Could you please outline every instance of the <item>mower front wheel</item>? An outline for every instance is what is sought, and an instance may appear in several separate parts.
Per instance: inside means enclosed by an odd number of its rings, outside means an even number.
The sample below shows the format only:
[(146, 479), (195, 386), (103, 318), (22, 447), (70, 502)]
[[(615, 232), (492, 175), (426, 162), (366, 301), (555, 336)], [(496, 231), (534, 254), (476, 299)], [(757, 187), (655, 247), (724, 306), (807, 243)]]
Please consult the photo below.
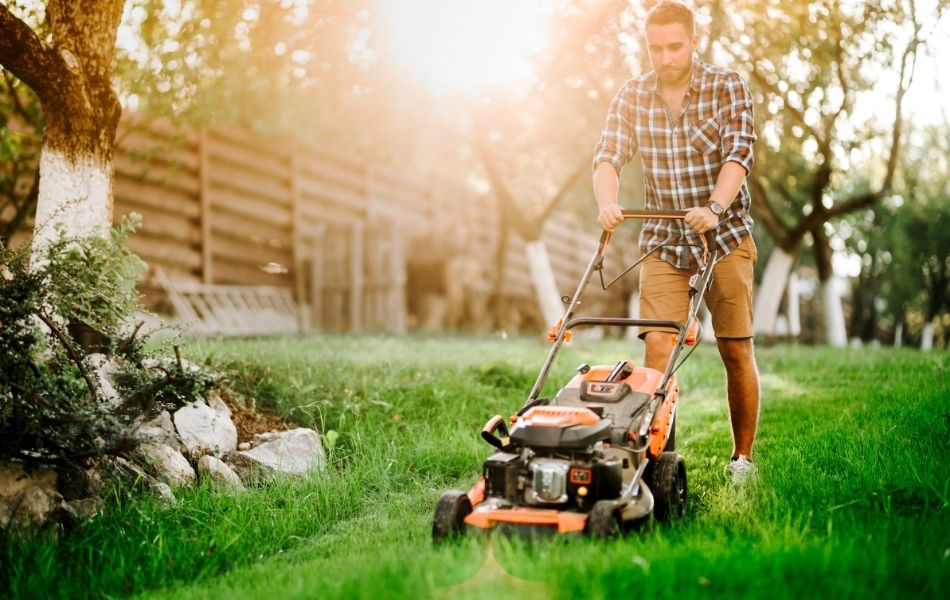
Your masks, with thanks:
[(686, 513), (688, 492), (685, 463), (681, 456), (674, 452), (663, 452), (653, 466), (649, 483), (655, 499), (654, 514), (657, 520), (661, 522), (669, 522), (683, 518)]
[(467, 515), (471, 513), (473, 508), (467, 493), (460, 491), (448, 491), (441, 496), (437, 504), (433, 521), (432, 534), (434, 542), (439, 542), (456, 537), (464, 533), (465, 525), (464, 520)]
[(614, 502), (607, 500), (601, 500), (594, 504), (588, 516), (587, 525), (587, 532), (592, 537), (601, 539), (605, 539), (617, 537), (621, 532), (617, 509)]

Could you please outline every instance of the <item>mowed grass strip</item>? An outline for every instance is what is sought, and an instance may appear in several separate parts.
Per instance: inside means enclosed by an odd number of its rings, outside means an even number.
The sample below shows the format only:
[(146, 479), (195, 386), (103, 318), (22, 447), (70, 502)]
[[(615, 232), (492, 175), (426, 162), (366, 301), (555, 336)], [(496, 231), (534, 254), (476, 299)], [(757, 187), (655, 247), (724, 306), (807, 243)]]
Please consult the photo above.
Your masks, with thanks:
[[(725, 484), (721, 469), (731, 449), (722, 367), (712, 346), (702, 347), (682, 368), (678, 444), (688, 466), (691, 506), (685, 522), (607, 543), (578, 539), (534, 543), (479, 537), (433, 548), (430, 542), (431, 512), (441, 491), (471, 486), (489, 449), (476, 434), (490, 415), (513, 413), (528, 392), (548, 348), (533, 340), (485, 338), (391, 338), (366, 336), (196, 343), (185, 349), (187, 357), (226, 367), (245, 394), (304, 425), (339, 432), (326, 473), (236, 495), (203, 487), (179, 494), (179, 505), (171, 511), (148, 499), (116, 504), (107, 513), (58, 540), (5, 538), (0, 553), (0, 597), (106, 597), (138, 594), (169, 598), (270, 597), (603, 598), (644, 594), (652, 598), (729, 597), (942, 597), (950, 587), (950, 367), (947, 354), (885, 349), (839, 350), (779, 346), (758, 351), (764, 398), (757, 453), (761, 476), (756, 488), (739, 493)], [(629, 341), (578, 342), (566, 348), (545, 391), (552, 394), (580, 362), (607, 363), (641, 354)]]

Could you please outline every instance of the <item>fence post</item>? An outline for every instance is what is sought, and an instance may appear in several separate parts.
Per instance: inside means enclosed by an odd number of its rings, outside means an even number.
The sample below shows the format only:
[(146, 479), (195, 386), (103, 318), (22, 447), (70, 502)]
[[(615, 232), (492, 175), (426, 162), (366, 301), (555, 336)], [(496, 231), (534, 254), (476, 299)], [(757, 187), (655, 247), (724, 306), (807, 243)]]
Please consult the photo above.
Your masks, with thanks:
[(210, 158), (208, 148), (209, 137), (207, 128), (203, 127), (199, 131), (198, 147), (199, 161), (199, 172), (200, 184), (199, 189), (201, 252), (201, 272), (202, 282), (206, 284), (213, 284), (213, 265), (210, 193), (211, 182), (210, 177)]
[(293, 144), (290, 154), (290, 184), (289, 188), (291, 208), (291, 246), (293, 266), (294, 292), (299, 311), (300, 331), (309, 332), (309, 312), (302, 253), (302, 218), (300, 180), (300, 160), (298, 148)]
[(363, 251), (365, 227), (364, 222), (356, 221), (351, 229), (350, 260), (351, 283), (350, 304), (350, 329), (355, 332), (361, 329), (361, 322), (364, 286), (363, 259)]
[(322, 223), (316, 226), (313, 231), (311, 262), (310, 287), (310, 321), (311, 329), (326, 329), (323, 313), (324, 273), (324, 261), (327, 250), (325, 240), (326, 225)]

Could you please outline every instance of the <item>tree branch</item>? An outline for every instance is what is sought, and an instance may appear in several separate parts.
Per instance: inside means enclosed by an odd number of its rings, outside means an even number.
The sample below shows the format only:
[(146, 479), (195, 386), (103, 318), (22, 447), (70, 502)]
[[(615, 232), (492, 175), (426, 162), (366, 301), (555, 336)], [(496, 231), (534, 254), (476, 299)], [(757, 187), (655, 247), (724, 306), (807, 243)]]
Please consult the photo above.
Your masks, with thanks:
[(754, 218), (761, 221), (778, 246), (787, 251), (795, 249), (790, 242), (789, 227), (775, 210), (772, 204), (771, 197), (760, 177), (751, 177), (747, 180), (755, 193), (756, 199), (752, 204), (752, 208), (755, 214)]
[(585, 162), (578, 165), (574, 172), (568, 177), (557, 191), (551, 198), (537, 220), (541, 227), (548, 220), (555, 209), (571, 189), (575, 186), (577, 182), (589, 167), (589, 163)]
[(46, 99), (56, 91), (50, 83), (57, 81), (58, 77), (51, 77), (51, 73), (67, 73), (68, 71), (61, 59), (53, 49), (40, 39), (26, 23), (12, 14), (4, 4), (0, 4), (0, 64), (36, 92), (41, 99)]
[(96, 388), (86, 370), (83, 362), (72, 345), (66, 337), (45, 313), (41, 310), (36, 313), (37, 315), (62, 344), (69, 357), (76, 365), (86, 383), (92, 397), (95, 402), (99, 401)]
[(885, 177), (880, 190), (881, 195), (889, 192), (892, 186), (898, 159), (903, 122), (902, 107), (904, 98), (913, 80), (917, 55), (917, 49), (921, 41), (920, 36), (921, 26), (917, 18), (915, 1), (911, 0), (911, 19), (914, 28), (912, 38), (902, 54), (900, 71), (896, 94), (895, 105), (894, 123), (892, 129), (890, 150), (886, 166)]
[(781, 98), (783, 102), (783, 108), (794, 116), (796, 121), (818, 142), (820, 148), (825, 148), (827, 144), (818, 131), (807, 122), (803, 111), (793, 106), (789, 103), (787, 95), (781, 92), (775, 84), (770, 81), (762, 74), (758, 68), (757, 63), (753, 63), (751, 71), (752, 77), (754, 79), (771, 93)]

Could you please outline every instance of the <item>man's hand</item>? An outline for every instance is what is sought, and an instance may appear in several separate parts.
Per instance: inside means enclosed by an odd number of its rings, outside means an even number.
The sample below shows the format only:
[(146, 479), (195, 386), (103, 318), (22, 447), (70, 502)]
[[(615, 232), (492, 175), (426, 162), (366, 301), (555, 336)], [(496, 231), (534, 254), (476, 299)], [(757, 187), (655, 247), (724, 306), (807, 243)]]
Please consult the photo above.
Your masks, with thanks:
[(617, 225), (624, 221), (621, 207), (617, 203), (613, 203), (601, 208), (597, 220), (600, 225), (604, 230), (613, 231)]
[(696, 233), (701, 235), (707, 231), (714, 228), (718, 225), (719, 219), (709, 208), (705, 207), (694, 207), (687, 212), (684, 218), (685, 223)]

